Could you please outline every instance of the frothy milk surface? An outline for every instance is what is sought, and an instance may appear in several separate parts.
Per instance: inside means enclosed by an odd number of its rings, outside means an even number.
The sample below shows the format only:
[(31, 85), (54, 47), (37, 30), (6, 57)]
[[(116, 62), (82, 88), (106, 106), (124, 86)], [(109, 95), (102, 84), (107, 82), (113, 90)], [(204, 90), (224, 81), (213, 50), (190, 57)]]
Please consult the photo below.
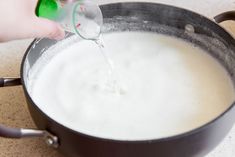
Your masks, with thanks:
[(228, 108), (234, 100), (234, 89), (230, 78), (222, 66), (213, 58), (201, 49), (190, 44), (182, 40), (162, 35), (152, 33), (134, 32), (119, 32), (103, 35), (106, 52), (113, 61), (118, 82), (124, 92), (117, 93), (109, 89), (109, 85), (111, 81), (109, 73), (109, 66), (105, 60), (98, 47), (94, 42), (84, 40), (71, 45), (57, 54), (45, 65), (41, 66), (43, 61), (38, 61), (35, 66), (35, 70), (39, 65), (41, 70), (31, 74), (30, 79), (30, 87), (32, 96), (34, 101), (43, 112), (58, 122), (74, 130), (87, 134), (104, 138), (108, 138), (122, 140), (140, 140), (161, 138), (174, 135), (192, 130), (212, 120)]

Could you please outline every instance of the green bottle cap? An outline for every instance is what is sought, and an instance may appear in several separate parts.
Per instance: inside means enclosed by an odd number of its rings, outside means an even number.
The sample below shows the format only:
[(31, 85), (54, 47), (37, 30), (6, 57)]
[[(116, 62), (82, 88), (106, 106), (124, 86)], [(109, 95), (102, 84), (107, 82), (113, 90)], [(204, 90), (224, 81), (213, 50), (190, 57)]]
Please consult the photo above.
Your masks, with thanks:
[(53, 20), (53, 19), (57, 19), (55, 18), (57, 17), (60, 6), (58, 2), (55, 0), (39, 0), (36, 10), (36, 15), (40, 17), (42, 17)]

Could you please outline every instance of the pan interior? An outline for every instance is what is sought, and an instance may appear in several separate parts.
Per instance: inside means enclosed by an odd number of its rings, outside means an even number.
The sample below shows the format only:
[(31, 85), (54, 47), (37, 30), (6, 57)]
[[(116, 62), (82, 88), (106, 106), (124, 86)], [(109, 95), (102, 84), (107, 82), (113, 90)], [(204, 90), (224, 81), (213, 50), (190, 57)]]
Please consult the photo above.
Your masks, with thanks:
[[(234, 102), (234, 90), (231, 77), (231, 71), (227, 71), (223, 68), (231, 67), (225, 55), (233, 54), (231, 49), (215, 35), (211, 36), (194, 32), (198, 31), (191, 25), (185, 25), (185, 29), (180, 29), (147, 21), (138, 20), (134, 17), (130, 18), (115, 17), (111, 19), (106, 18), (106, 24), (104, 28), (104, 38), (107, 48), (107, 52), (113, 60), (117, 70), (121, 84), (124, 84), (124, 95), (117, 95), (100, 87), (99, 84), (105, 84), (108, 68), (98, 48), (93, 42), (82, 40), (75, 36), (70, 36), (65, 40), (52, 45), (46, 50), (41, 49), (41, 56), (37, 58), (35, 62), (30, 61), (31, 55), (37, 47), (37, 44), (27, 56), (25, 64), (26, 87), (36, 105), (46, 114), (59, 123), (76, 131), (95, 136), (104, 138), (122, 140), (139, 140), (156, 139), (180, 134), (185, 132), (190, 131), (203, 125), (214, 119), (226, 110)], [(64, 64), (59, 64), (64, 60)], [(48, 68), (52, 70), (44, 70)], [(132, 84), (129, 88), (128, 84)]]

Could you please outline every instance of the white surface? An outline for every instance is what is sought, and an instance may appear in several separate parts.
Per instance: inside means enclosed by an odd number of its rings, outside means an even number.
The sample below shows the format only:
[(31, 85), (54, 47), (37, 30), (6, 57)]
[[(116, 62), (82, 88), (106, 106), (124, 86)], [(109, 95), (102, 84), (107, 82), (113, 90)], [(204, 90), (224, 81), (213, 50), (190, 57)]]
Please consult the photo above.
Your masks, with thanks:
[[(226, 11), (235, 10), (235, 0), (145, 0), (144, 1), (149, 2), (155, 2), (173, 5), (191, 10), (206, 16), (210, 18), (212, 18), (216, 15), (222, 12)], [(206, 157), (235, 157), (235, 126), (231, 131), (230, 133), (218, 147), (211, 153)], [(103, 4), (104, 3), (129, 1), (133, 1), (131, 0), (95, 0), (98, 2)], [(234, 34), (235, 34), (235, 25), (232, 23), (228, 23), (227, 25), (226, 23), (226, 28)], [(142, 1), (144, 0), (135, 0), (136, 1)]]
[[(27, 110), (23, 97), (22, 90), (6, 89), (10, 91), (6, 93), (6, 90), (1, 90), (2, 96), (7, 97), (5, 98), (0, 97), (0, 102), (7, 104), (2, 106), (1, 123), (6, 122), (3, 124), (11, 124), (11, 126), (15, 126), (34, 127)], [(0, 156), (5, 157), (13, 157), (17, 155), (21, 157), (28, 156), (42, 157), (43, 156), (51, 156), (58, 157), (60, 154), (50, 153), (45, 153), (50, 151), (44, 144), (41, 139), (20, 140), (9, 140), (1, 139), (0, 146)], [(224, 11), (235, 10), (235, 0), (172, 0), (151, 0), (151, 2), (157, 2), (164, 3), (190, 9), (205, 15), (209, 17), (213, 17), (215, 15)], [(1, 63), (0, 66), (0, 70), (1, 76), (15, 76), (19, 75), (19, 67), (22, 56), (30, 42), (28, 41), (15, 42), (4, 44), (0, 44), (0, 59)], [(210, 154), (206, 157), (235, 157), (235, 126), (229, 134), (219, 146)], [(233, 23), (229, 23), (226, 27), (234, 33), (235, 33), (235, 28)], [(115, 0), (95, 0), (101, 3), (105, 3), (116, 2)], [(7, 118), (12, 115), (18, 119), (17, 122), (13, 119), (9, 119), (6, 123)], [(18, 113), (20, 110), (24, 110), (23, 114)], [(10, 97), (12, 101), (12, 104), (8, 101)], [(9, 106), (9, 104), (16, 105), (16, 107), (12, 106)], [(11, 94), (15, 92), (15, 95)], [(12, 110), (8, 110), (9, 107)], [(141, 0), (135, 0), (138, 1), (143, 1)], [(20, 120), (24, 119), (25, 121)], [(4, 100), (4, 102), (1, 101)]]
[[(149, 2), (153, 2), (162, 3), (166, 4), (173, 5), (191, 10), (206, 16), (210, 18), (212, 18), (216, 15), (222, 12), (226, 11), (235, 10), (235, 0), (144, 0), (144, 1)], [(229, 134), (217, 148), (206, 157), (235, 157), (235, 125), (234, 128), (231, 130)], [(131, 0), (95, 0), (98, 2), (102, 4), (106, 3), (117, 2), (122, 2), (133, 1)], [(227, 29), (234, 34), (235, 34), (235, 27), (234, 23), (230, 23), (226, 24), (226, 29)], [(137, 1), (141, 1), (143, 0), (134, 0)]]
[[(39, 60), (30, 73), (29, 80), (33, 98), (39, 108), (60, 123), (74, 130), (98, 137), (121, 140), (142, 140), (162, 138), (172, 136), (195, 129), (212, 120), (226, 110), (235, 99), (234, 89), (230, 78), (222, 66), (213, 58), (199, 48), (182, 40), (163, 35), (159, 35), (151, 33), (129, 32), (123, 32), (121, 33), (110, 33), (103, 36), (104, 43), (105, 47), (104, 51), (113, 62), (115, 76), (109, 74), (109, 66), (103, 56), (98, 46), (93, 41), (85, 41), (77, 42), (74, 38), (68, 39), (57, 45), (57, 47), (47, 51), (43, 57)], [(68, 47), (67, 44), (72, 41), (76, 42)], [(120, 88), (115, 88), (116, 82)], [(55, 55), (51, 60), (46, 58), (50, 58)]]

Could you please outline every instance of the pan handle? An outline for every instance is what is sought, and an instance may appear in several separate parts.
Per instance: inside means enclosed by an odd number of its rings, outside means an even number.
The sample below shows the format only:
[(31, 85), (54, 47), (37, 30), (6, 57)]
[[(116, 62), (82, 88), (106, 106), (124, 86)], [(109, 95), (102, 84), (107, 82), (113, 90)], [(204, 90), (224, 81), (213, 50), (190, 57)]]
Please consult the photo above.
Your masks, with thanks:
[(231, 20), (235, 21), (235, 11), (228, 11), (223, 13), (222, 13), (214, 17), (215, 22), (220, 23), (224, 21)]
[[(13, 128), (5, 126), (0, 124), (0, 137), (11, 138), (19, 138), (36, 137), (43, 137), (48, 146), (52, 146), (52, 147), (56, 148), (59, 146), (58, 137), (55, 136), (49, 133), (48, 131), (44, 130), (29, 129), (17, 128)], [(9, 78), (4, 77), (6, 78), (0, 78), (0, 87), (4, 87), (15, 86), (21, 85), (21, 79), (19, 78), (7, 77)]]
[(6, 77), (4, 78), (0, 78), (0, 87), (15, 86), (21, 85), (21, 79), (19, 78), (10, 77)]
[(59, 144), (58, 139), (59, 138), (55, 136), (44, 130), (29, 129), (17, 128), (13, 128), (5, 126), (0, 124), (0, 137), (11, 138), (19, 138), (36, 137), (40, 137), (44, 138), (45, 141), (47, 145), (56, 148), (58, 148)]

